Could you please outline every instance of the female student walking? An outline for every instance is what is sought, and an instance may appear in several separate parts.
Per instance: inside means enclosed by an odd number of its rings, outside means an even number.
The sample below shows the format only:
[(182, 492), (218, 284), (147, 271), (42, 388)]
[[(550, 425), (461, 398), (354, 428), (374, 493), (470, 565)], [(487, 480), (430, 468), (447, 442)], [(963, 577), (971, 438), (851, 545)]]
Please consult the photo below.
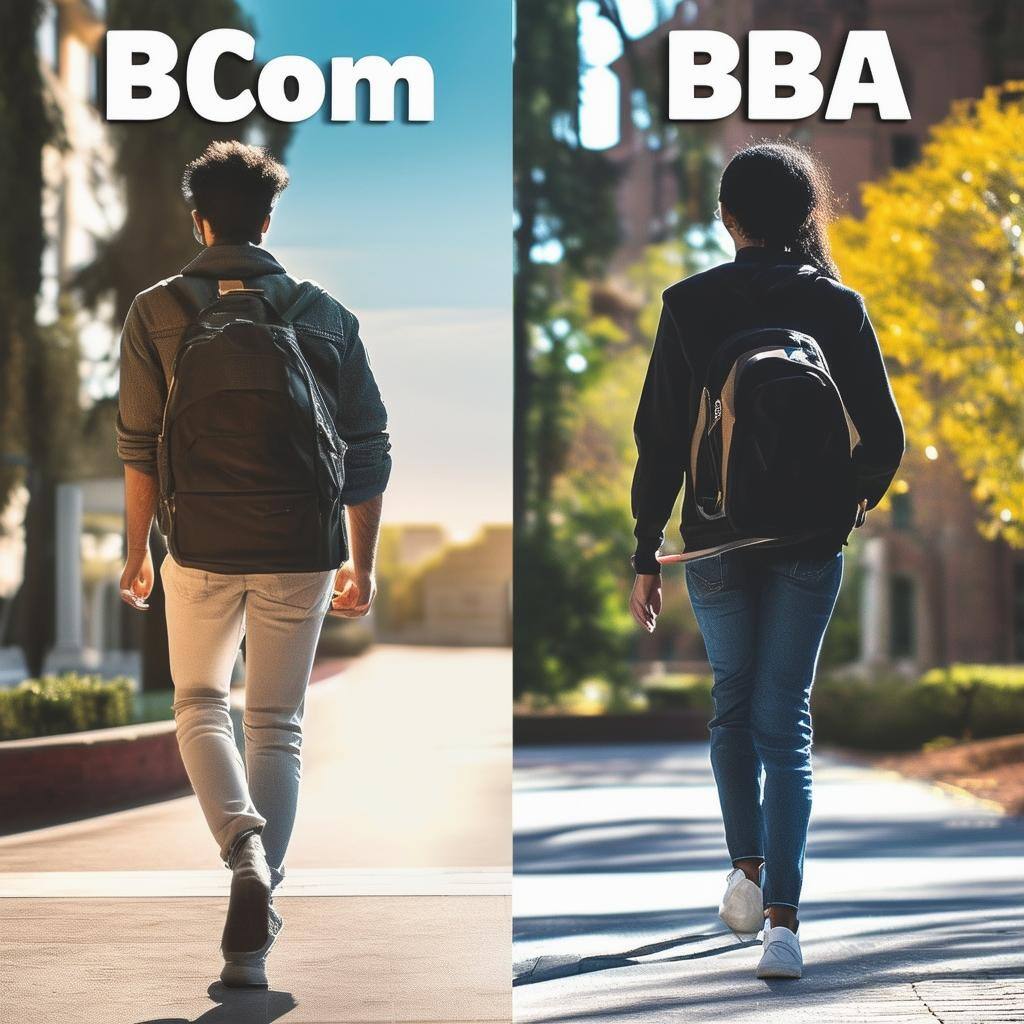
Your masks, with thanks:
[[(765, 932), (758, 977), (800, 977), (802, 969), (798, 914), (812, 790), (810, 695), (819, 651), (839, 591), (843, 566), (842, 549), (856, 520), (881, 499), (900, 465), (905, 437), (874, 332), (861, 296), (841, 284), (826, 238), (832, 197), (826, 172), (811, 154), (794, 144), (780, 142), (756, 144), (735, 155), (721, 176), (719, 215), (736, 245), (736, 260), (676, 283), (664, 293), (663, 312), (634, 424), (638, 455), (632, 490), (636, 545), (631, 612), (641, 627), (653, 632), (662, 601), (658, 550), (680, 489), (686, 480), (680, 529), (686, 553), (685, 581), (714, 675), (711, 755), (732, 866), (720, 908), (721, 919), (740, 936)], [(809, 530), (806, 523), (774, 531), (771, 543), (741, 546), (746, 539), (714, 504), (720, 493), (705, 501), (693, 471), (709, 417), (721, 417), (721, 401), (709, 412), (705, 381), (722, 346), (765, 329), (784, 329), (816, 341), (847, 416), (852, 457), (849, 514), (826, 516)], [(777, 507), (787, 507), (784, 488)]]

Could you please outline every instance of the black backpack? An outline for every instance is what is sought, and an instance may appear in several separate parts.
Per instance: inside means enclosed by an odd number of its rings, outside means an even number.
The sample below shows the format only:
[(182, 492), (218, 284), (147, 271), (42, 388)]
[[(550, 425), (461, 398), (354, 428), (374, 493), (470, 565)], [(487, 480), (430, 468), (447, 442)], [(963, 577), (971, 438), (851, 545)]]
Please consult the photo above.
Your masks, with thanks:
[(189, 313), (190, 323), (173, 363), (158, 446), (160, 497), (157, 519), (171, 554), (180, 565), (226, 574), (320, 571), (338, 568), (348, 555), (341, 500), (346, 445), (338, 435), (318, 385), (298, 343), (293, 322), (322, 292), (310, 282), (300, 284), (288, 309), (278, 314), (260, 290), (246, 289), (241, 281), (220, 281), (218, 295), (206, 305), (200, 295), (209, 282), (177, 278), (166, 286)]
[(860, 440), (818, 341), (806, 334), (777, 326), (743, 330), (728, 337), (714, 352), (705, 379), (690, 448), (690, 482), (698, 515), (706, 521), (724, 521), (737, 539), (691, 555), (699, 557), (730, 548), (761, 544), (782, 544), (860, 524), (854, 449)]

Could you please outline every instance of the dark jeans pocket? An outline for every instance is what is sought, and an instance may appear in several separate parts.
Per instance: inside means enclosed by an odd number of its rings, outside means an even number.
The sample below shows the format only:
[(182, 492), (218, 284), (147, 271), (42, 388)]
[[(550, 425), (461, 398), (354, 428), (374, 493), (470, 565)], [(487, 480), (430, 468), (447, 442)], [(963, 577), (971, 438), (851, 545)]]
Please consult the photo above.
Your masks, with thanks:
[(838, 553), (826, 557), (802, 558), (795, 561), (791, 564), (789, 575), (796, 579), (807, 580), (815, 580), (820, 579), (833, 569), (842, 555)]
[(685, 575), (688, 586), (696, 590), (697, 594), (713, 594), (722, 590), (725, 582), (723, 556), (719, 554), (685, 563)]

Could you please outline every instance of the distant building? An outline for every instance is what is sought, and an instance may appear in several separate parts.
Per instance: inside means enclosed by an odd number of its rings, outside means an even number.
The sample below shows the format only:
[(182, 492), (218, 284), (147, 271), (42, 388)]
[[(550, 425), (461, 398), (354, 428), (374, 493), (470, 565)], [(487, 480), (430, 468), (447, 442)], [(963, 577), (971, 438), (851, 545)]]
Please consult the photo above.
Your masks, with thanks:
[(384, 524), (381, 530), (378, 558), (378, 563), (382, 571), (400, 571), (405, 570), (422, 562), (439, 552), (448, 543), (444, 528), (438, 524)]
[(931, 463), (910, 453), (890, 498), (890, 510), (870, 512), (860, 567), (863, 575), (862, 620), (862, 661), (868, 666), (888, 664), (915, 670), (958, 662), (993, 663), (1024, 662), (1024, 553), (998, 541), (987, 541), (974, 526), (977, 512), (967, 486), (946, 455)]
[(511, 643), (512, 579), (512, 525), (485, 526), (469, 543), (448, 545), (425, 561), (397, 576), (389, 602), (387, 620), (380, 623), (380, 638), (399, 642), (467, 646), (503, 646)]
[[(947, 116), (953, 100), (979, 96), (986, 85), (1024, 76), (1024, 4), (987, 0), (756, 0), (689, 0), (676, 6), (673, 15), (610, 66), (620, 83), (620, 142), (606, 152), (623, 170), (617, 198), (623, 235), (615, 266), (621, 268), (633, 263), (647, 245), (673, 237), (680, 221), (680, 205), (693, 204), (700, 168), (687, 168), (688, 187), (680, 188), (682, 135), (705, 142), (719, 166), (737, 149), (755, 139), (788, 135), (814, 148), (831, 168), (834, 191), (854, 214), (859, 210), (859, 184), (882, 176), (890, 168), (908, 165), (916, 159), (930, 127)], [(736, 114), (720, 121), (678, 125), (663, 138), (650, 130), (650, 115), (634, 85), (631, 63), (659, 83), (667, 71), (667, 33), (680, 29), (711, 29), (728, 33), (742, 43), (748, 31), (785, 28), (808, 32), (820, 42), (826, 93), (848, 30), (856, 29), (886, 30), (912, 113), (910, 122), (880, 122), (872, 108), (857, 108), (849, 122), (826, 122), (821, 114), (797, 123), (746, 120), (745, 100)], [(690, 217), (709, 212), (689, 209)]]
[[(44, 219), (47, 235), (39, 316), (43, 323), (57, 318), (62, 294), (71, 276), (95, 255), (96, 240), (115, 231), (125, 216), (114, 173), (114, 156), (106, 124), (99, 109), (101, 53), (106, 29), (103, 19), (105, 5), (94, 0), (51, 0), (46, 5), (38, 36), (39, 55), (46, 86), (60, 113), (64, 145), (47, 147), (44, 153)], [(94, 479), (60, 484), (57, 495), (57, 532), (56, 641), (46, 663), (47, 670), (89, 669), (108, 674), (124, 672), (137, 677), (140, 669), (137, 643), (118, 593), (122, 557), (123, 500), (120, 479)], [(86, 356), (110, 350), (109, 317), (78, 314), (76, 327)]]
[[(946, 117), (954, 100), (979, 96), (986, 85), (1024, 77), (1024, 4), (985, 0), (724, 0), (689, 0), (674, 7), (674, 14), (611, 66), (620, 83), (620, 139), (607, 153), (621, 171), (616, 197), (623, 239), (612, 263), (613, 278), (637, 261), (648, 246), (677, 237), (683, 225), (708, 215), (705, 199), (728, 155), (753, 139), (788, 135), (814, 148), (830, 167), (834, 190), (850, 212), (859, 212), (859, 185), (916, 160), (930, 127)], [(1024, 553), (982, 538), (976, 527), (977, 512), (967, 485), (946, 458), (931, 463), (909, 452), (888, 512), (873, 511), (862, 537), (861, 662), (865, 667), (894, 666), (913, 670), (960, 661), (990, 662), (1024, 661)], [(857, 109), (849, 122), (825, 122), (820, 115), (795, 124), (747, 121), (742, 112), (718, 122), (689, 123), (664, 130), (654, 125), (634, 84), (631, 64), (656, 77), (667, 69), (667, 36), (672, 29), (719, 29), (742, 41), (749, 30), (784, 28), (810, 32), (822, 45), (824, 74), (832, 74), (848, 29), (886, 29), (911, 109), (911, 122), (880, 122), (870, 108)], [(644, 656), (688, 660), (697, 653), (692, 637), (679, 637), (674, 650), (644, 646)], [(711, 160), (685, 160), (687, 139), (700, 146)]]
[[(40, 324), (51, 324), (62, 314), (61, 298), (73, 273), (94, 256), (97, 239), (114, 232), (123, 218), (123, 206), (113, 172), (114, 156), (105, 122), (98, 107), (100, 92), (100, 54), (104, 37), (103, 4), (93, 0), (49, 0), (44, 6), (37, 34), (37, 51), (45, 90), (60, 119), (58, 137), (42, 151), (43, 184), (42, 211), (46, 240), (42, 260), (42, 284), (37, 313)], [(120, 545), (123, 517), (119, 480), (90, 480), (86, 484), (64, 483), (57, 490), (56, 643), (45, 664), (48, 670), (87, 669), (110, 673), (126, 671), (137, 676), (138, 657), (128, 636), (117, 591), (122, 553)], [(10, 598), (21, 583), (24, 538), (19, 516), (8, 515), (0, 526), (0, 598)], [(86, 356), (107, 352), (112, 334), (103, 317), (74, 314), (80, 343)], [(25, 675), (20, 649), (4, 648), (0, 650), (0, 685), (16, 682)], [(11, 603), (5, 600), (0, 611), (0, 636), (4, 636)], [(24, 495), (15, 495), (10, 511), (24, 510)]]

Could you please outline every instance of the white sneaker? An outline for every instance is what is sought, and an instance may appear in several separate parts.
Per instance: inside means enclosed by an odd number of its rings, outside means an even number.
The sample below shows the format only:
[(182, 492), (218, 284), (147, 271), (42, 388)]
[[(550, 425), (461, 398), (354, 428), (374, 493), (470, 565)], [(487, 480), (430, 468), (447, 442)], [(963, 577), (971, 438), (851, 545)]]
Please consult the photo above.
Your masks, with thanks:
[(772, 927), (765, 921), (763, 944), (763, 954), (756, 972), (758, 978), (787, 978), (796, 979), (802, 977), (802, 954), (798, 935), (784, 926)]
[(761, 888), (747, 877), (741, 869), (735, 868), (727, 875), (727, 886), (719, 908), (719, 917), (742, 941), (755, 937), (764, 925), (763, 894)]

